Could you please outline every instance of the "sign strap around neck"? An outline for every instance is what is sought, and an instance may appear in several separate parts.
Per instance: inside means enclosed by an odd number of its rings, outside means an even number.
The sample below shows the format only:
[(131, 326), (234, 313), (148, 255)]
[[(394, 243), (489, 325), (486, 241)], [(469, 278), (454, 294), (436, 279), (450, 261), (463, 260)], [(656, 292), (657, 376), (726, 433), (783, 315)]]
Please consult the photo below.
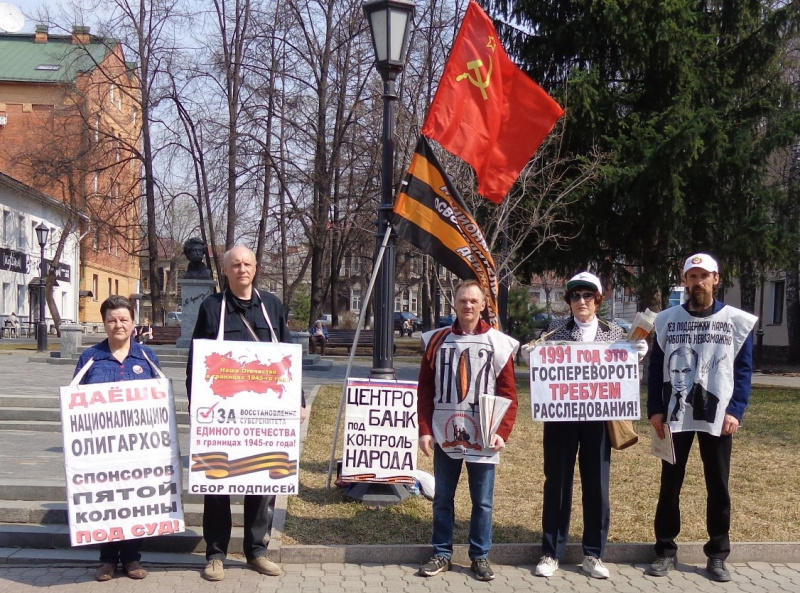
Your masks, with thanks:
[[(274, 329), (269, 316), (266, 311), (263, 301), (263, 299), (257, 289), (253, 288), (254, 293), (259, 296), (260, 304), (261, 309), (270, 331), (272, 341), (276, 343), (280, 341), (277, 336)], [(226, 306), (226, 293), (223, 292), (221, 303), (219, 330), (218, 328), (217, 340), (224, 340), (224, 335), (225, 314)], [(243, 314), (240, 314), (247, 328), (256, 341), (260, 341), (251, 325), (248, 323)]]

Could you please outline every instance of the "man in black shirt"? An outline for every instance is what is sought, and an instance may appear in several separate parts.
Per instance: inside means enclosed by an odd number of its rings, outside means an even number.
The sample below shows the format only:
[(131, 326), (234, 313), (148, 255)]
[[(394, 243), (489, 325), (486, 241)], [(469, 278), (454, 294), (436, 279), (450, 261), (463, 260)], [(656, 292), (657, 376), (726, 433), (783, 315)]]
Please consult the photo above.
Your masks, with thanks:
[[(223, 255), (223, 270), (229, 284), (225, 291), (207, 297), (200, 306), (192, 339), (220, 339), (234, 341), (266, 341), (293, 342), (281, 302), (274, 294), (255, 291), (253, 284), (257, 268), (254, 253), (246, 247), (236, 246)], [(282, 573), (279, 566), (268, 559), (266, 541), (269, 535), (276, 497), (267, 495), (244, 495), (244, 552), (249, 566), (262, 574), (276, 577)], [(232, 528), (230, 497), (226, 495), (206, 495), (204, 499), (203, 531), (206, 544), (207, 564), (203, 573), (207, 580), (219, 581), (224, 578), (223, 562), (227, 554)], [(192, 352), (191, 346), (187, 368), (187, 393), (191, 402)], [(305, 420), (305, 401), (300, 419)], [(269, 318), (265, 320), (264, 311)]]

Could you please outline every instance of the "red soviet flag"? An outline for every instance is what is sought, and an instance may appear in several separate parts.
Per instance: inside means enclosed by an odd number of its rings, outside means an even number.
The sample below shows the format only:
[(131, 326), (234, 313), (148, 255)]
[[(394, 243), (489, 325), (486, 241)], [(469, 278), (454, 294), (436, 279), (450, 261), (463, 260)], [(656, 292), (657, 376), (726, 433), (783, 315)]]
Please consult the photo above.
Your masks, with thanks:
[(495, 203), (502, 202), (522, 170), (565, 111), (540, 87), (511, 61), (500, 43), (492, 21), (475, 2), (471, 1), (451, 52), (429, 113), (422, 130), (422, 134), (437, 141), (449, 151), (466, 161), (475, 169), (479, 183), (478, 192)]

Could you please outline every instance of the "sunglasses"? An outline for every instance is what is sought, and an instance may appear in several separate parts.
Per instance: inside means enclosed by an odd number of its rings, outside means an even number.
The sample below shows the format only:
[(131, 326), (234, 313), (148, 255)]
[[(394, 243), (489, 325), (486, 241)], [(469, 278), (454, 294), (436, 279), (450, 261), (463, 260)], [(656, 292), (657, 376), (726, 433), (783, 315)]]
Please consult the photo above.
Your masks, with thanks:
[(592, 292), (573, 292), (570, 296), (570, 301), (576, 303), (582, 300), (587, 301), (594, 300), (596, 293)]

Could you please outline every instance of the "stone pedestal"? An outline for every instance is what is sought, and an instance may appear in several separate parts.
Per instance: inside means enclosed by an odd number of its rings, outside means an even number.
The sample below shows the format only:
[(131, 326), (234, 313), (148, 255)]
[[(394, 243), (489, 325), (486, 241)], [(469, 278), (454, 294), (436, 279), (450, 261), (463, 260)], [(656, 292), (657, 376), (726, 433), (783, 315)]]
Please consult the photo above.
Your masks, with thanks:
[(302, 345), (302, 351), (304, 356), (309, 354), (309, 341), (310, 333), (306, 331), (292, 331), (291, 333), (294, 343)]
[(200, 305), (204, 299), (213, 294), (216, 286), (216, 281), (209, 279), (182, 279), (177, 282), (181, 288), (181, 335), (176, 344), (177, 348), (188, 348), (191, 343), (191, 338), (196, 322)]
[(60, 327), (61, 334), (60, 345), (60, 357), (70, 359), (78, 357), (80, 348), (82, 344), (83, 326), (76, 324), (62, 324)]

